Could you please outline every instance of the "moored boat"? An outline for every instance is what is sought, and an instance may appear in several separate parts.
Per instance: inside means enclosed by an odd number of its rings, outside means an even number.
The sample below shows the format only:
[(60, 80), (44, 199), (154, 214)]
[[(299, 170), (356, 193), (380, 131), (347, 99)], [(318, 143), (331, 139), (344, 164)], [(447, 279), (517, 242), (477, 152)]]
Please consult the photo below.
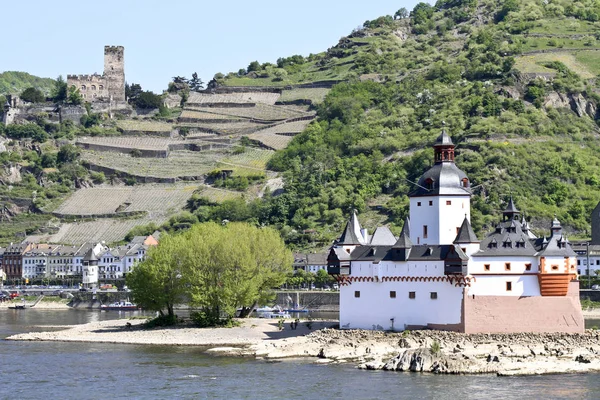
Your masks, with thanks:
[(99, 308), (102, 310), (110, 310), (129, 311), (136, 310), (140, 307), (128, 301), (120, 301), (118, 302), (111, 303), (107, 305), (104, 304)]

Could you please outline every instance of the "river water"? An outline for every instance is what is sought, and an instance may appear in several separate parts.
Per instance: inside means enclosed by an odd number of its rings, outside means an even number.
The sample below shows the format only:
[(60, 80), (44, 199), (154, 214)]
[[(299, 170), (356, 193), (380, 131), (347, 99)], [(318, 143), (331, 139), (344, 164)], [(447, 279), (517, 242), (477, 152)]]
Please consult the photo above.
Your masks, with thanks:
[[(600, 399), (600, 374), (534, 376), (530, 377), (454, 376), (357, 370), (351, 365), (318, 365), (309, 360), (295, 360), (272, 362), (208, 356), (198, 347), (143, 346), (129, 345), (44, 342), (17, 342), (0, 340), (0, 399), (45, 399), (66, 398), (95, 399), (118, 398), (145, 399), (322, 399), (520, 399)], [(15, 333), (51, 328), (57, 325), (77, 324), (132, 315), (107, 312), (75, 310), (29, 310), (0, 310), (0, 339)]]

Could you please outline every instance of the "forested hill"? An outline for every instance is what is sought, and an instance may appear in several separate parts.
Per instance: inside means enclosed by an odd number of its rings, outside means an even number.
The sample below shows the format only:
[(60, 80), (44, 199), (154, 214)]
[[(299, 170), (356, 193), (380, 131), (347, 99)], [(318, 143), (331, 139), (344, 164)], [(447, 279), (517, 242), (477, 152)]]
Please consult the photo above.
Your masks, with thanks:
[(48, 78), (41, 78), (25, 72), (10, 71), (0, 72), (0, 96), (8, 94), (19, 94), (29, 87), (33, 87), (38, 89), (46, 95), (49, 95), (54, 85), (54, 79)]
[(326, 246), (340, 231), (350, 209), (356, 208), (370, 230), (378, 224), (390, 224), (397, 232), (407, 211), (410, 184), (433, 162), (432, 144), (445, 123), (457, 146), (457, 164), (468, 173), (475, 188), (473, 202), (473, 225), (480, 236), (494, 227), (510, 193), (536, 229), (547, 233), (551, 217), (556, 214), (572, 237), (589, 235), (589, 214), (600, 199), (600, 149), (597, 124), (600, 63), (600, 4), (596, 1), (439, 0), (434, 6), (424, 4), (367, 22), (325, 52), (304, 58), (299, 56), (278, 59), (277, 65), (253, 63), (236, 73), (218, 74), (212, 84), (223, 86), (276, 86), (328, 80), (346, 80), (334, 86), (322, 103), (317, 106), (319, 118), (270, 161), (270, 168), (284, 172), (286, 194), (270, 199), (258, 217), (261, 222), (277, 224), (290, 241), (307, 246)]

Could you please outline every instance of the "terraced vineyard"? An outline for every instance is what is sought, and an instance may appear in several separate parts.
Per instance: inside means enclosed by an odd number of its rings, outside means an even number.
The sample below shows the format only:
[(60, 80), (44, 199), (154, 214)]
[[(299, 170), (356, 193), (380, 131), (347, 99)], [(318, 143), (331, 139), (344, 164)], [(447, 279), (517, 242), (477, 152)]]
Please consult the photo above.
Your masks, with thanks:
[[(191, 107), (191, 109), (197, 112), (199, 111), (224, 118), (230, 117), (234, 119), (238, 117), (262, 120), (271, 121), (278, 121), (293, 118), (314, 115), (314, 113), (304, 112), (293, 108), (289, 108), (285, 106), (276, 106), (258, 103), (253, 107), (237, 107), (217, 108), (213, 107), (209, 108)], [(181, 116), (190, 115), (191, 111), (186, 110)], [(207, 119), (211, 118), (201, 115)]]
[(248, 135), (248, 138), (254, 141), (256, 141), (269, 148), (275, 150), (280, 150), (286, 148), (289, 143), (293, 138), (293, 136), (288, 136), (271, 133), (261, 131), (256, 133)]
[(83, 151), (81, 157), (83, 160), (99, 166), (113, 169), (141, 177), (169, 178), (186, 177), (193, 177), (200, 176), (212, 170), (216, 167), (217, 160), (223, 157), (223, 153), (215, 151), (194, 152), (190, 151), (172, 151), (167, 158), (136, 158), (126, 154), (106, 152)]
[(162, 150), (167, 150), (169, 143), (176, 143), (181, 141), (179, 141), (167, 138), (131, 136), (124, 136), (120, 137), (95, 137), (78, 139), (76, 143), (85, 147), (86, 144), (90, 144), (111, 147), (117, 147), (129, 149)]
[(215, 108), (207, 108), (191, 107), (185, 109), (182, 113), (180, 118), (187, 120), (200, 120), (198, 121), (207, 120), (236, 120), (240, 118), (226, 114), (221, 114), (214, 112)]
[(258, 103), (274, 105), (280, 97), (280, 93), (262, 92), (227, 93), (208, 94), (206, 93), (191, 92), (189, 96), (187, 104), (190, 106), (193, 105), (227, 103), (235, 104), (236, 103)]
[(100, 219), (93, 221), (83, 221), (63, 224), (60, 228), (58, 233), (51, 235), (37, 237), (38, 240), (44, 242), (71, 244), (79, 244), (89, 242), (99, 242), (104, 241), (108, 243), (120, 241), (136, 226), (148, 224), (152, 222), (159, 225), (167, 221), (167, 217), (145, 217), (147, 218), (129, 219)]
[(125, 186), (112, 186), (80, 189), (71, 195), (54, 213), (65, 215), (90, 215), (109, 214), (123, 212), (145, 211), (150, 215), (166, 215), (181, 210), (197, 186), (193, 185), (147, 185)]
[(270, 150), (266, 150), (251, 148), (247, 148), (244, 153), (236, 154), (231, 154), (220, 160), (219, 159), (219, 164), (227, 165), (232, 167), (228, 169), (238, 170), (241, 174), (242, 170), (250, 169), (255, 171), (255, 175), (259, 171), (265, 171), (267, 163), (273, 154), (274, 152)]
[(269, 134), (288, 135), (293, 136), (301, 132), (310, 124), (311, 120), (301, 120), (292, 122), (280, 124), (266, 128), (255, 133), (258, 134)]
[(240, 122), (211, 123), (195, 123), (181, 122), (178, 126), (182, 127), (197, 128), (209, 130), (212, 132), (216, 132), (222, 135), (231, 135), (251, 133), (266, 126), (265, 124), (257, 123), (249, 121), (240, 120)]
[(139, 120), (118, 120), (116, 123), (117, 127), (121, 129), (125, 132), (170, 132), (174, 129), (172, 124), (157, 121)]
[(286, 90), (282, 91), (281, 97), (279, 99), (280, 102), (292, 102), (302, 100), (309, 100), (313, 104), (322, 103), (330, 89), (324, 88), (296, 88), (298, 89)]

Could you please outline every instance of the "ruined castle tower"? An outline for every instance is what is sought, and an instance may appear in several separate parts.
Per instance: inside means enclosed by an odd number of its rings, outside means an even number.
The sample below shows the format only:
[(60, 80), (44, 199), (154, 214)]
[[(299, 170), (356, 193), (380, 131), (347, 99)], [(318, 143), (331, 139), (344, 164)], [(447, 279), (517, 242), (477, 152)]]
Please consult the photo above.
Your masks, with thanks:
[(125, 84), (124, 61), (124, 46), (105, 46), (104, 51), (104, 75), (108, 88), (108, 93), (114, 102), (125, 102)]
[(101, 75), (97, 74), (87, 75), (67, 75), (67, 83), (69, 87), (74, 86), (78, 88), (83, 97), (84, 101), (95, 104), (100, 103), (106, 103), (110, 102), (112, 107), (118, 106), (119, 103), (125, 103), (125, 85), (124, 62), (124, 46), (105, 46), (104, 51), (104, 73)]

